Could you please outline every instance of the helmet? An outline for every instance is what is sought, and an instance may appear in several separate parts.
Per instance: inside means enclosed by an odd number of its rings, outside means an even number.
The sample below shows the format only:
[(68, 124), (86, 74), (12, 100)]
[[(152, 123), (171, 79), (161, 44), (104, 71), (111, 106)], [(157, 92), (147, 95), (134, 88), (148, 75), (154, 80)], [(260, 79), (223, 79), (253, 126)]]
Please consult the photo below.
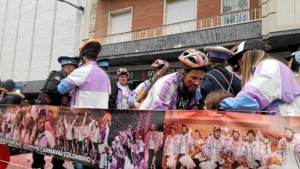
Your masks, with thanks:
[(194, 49), (188, 49), (184, 51), (178, 58), (183, 64), (182, 65), (182, 69), (200, 69), (206, 71), (209, 69), (207, 67), (208, 63), (208, 59), (206, 55), (198, 50)]
[(234, 55), (237, 51), (239, 46), (240, 45), (237, 45), (233, 47), (230, 51), (232, 51)]
[(125, 68), (119, 68), (119, 71), (118, 69), (117, 74), (118, 76), (123, 75), (129, 76), (129, 73), (127, 69)]
[(94, 58), (98, 58), (97, 57), (102, 49), (102, 47), (101, 42), (97, 39), (91, 39), (87, 41), (82, 45), (81, 49), (80, 47), (80, 52), (79, 56), (81, 60), (83, 56), (87, 56), (88, 55)]
[(159, 59), (156, 60), (156, 61), (152, 63), (151, 67), (155, 69), (159, 69), (166, 65), (168, 65), (168, 69), (170, 69), (170, 64), (166, 61)]

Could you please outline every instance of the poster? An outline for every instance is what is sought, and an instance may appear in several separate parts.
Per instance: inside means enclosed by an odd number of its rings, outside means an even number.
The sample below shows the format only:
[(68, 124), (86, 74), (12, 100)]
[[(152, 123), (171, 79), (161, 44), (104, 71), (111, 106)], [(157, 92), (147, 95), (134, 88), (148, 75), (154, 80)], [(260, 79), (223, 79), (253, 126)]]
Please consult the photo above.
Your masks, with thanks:
[(118, 169), (174, 168), (179, 169), (183, 167), (199, 169), (214, 168), (239, 168), (275, 169), (299, 168), (300, 152), (300, 117), (277, 117), (254, 114), (210, 111), (151, 111), (119, 110), (115, 111), (95, 109), (72, 109), (50, 106), (0, 106), (0, 143), (18, 148), (24, 149), (91, 166), (97, 165), (99, 168)]

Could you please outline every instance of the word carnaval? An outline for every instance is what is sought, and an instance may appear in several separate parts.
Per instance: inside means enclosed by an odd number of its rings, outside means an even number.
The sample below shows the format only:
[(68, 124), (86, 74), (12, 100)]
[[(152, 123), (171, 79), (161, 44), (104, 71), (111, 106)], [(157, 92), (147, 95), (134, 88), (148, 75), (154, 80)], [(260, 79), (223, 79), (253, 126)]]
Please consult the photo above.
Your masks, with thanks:
[(73, 160), (76, 160), (85, 162), (90, 163), (91, 161), (90, 157), (87, 157), (80, 155), (68, 152), (64, 152), (60, 150), (55, 149), (47, 148), (40, 147), (40, 152), (43, 153), (47, 154), (51, 154), (59, 156), (66, 158), (69, 158)]

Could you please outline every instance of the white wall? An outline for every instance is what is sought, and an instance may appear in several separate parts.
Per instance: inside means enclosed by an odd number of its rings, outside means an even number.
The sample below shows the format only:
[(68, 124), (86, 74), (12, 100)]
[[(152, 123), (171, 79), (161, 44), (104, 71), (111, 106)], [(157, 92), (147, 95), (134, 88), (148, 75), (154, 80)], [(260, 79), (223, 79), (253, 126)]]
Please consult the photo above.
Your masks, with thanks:
[(299, 29), (300, 25), (300, 17), (299, 13), (300, 9), (300, 0), (262, 0), (262, 31), (263, 35), (267, 35), (269, 32), (273, 32), (289, 30), (294, 29)]
[[(60, 70), (60, 65), (57, 61), (58, 56), (76, 56), (84, 38), (85, 18), (85, 13), (65, 3), (60, 2), (56, 0), (1, 0), (0, 3), (0, 78), (5, 79), (12, 78), (15, 82), (22, 81), (45, 80), (51, 70)], [(81, 0), (74, 1), (72, 0), (67, 0), (71, 3), (82, 6), (86, 9), (86, 0)]]

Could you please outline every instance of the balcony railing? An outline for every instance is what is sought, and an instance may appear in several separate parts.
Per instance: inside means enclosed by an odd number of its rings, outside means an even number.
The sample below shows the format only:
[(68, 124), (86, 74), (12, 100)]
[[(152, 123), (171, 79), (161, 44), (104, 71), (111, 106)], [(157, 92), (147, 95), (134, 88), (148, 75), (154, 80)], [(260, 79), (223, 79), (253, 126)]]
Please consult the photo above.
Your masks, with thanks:
[(165, 25), (158, 27), (141, 30), (116, 34), (114, 34), (99, 38), (102, 44), (110, 44), (123, 42), (151, 38), (161, 36), (169, 35), (187, 32), (205, 29), (210, 28), (235, 24), (251, 21), (257, 20), (261, 19), (261, 8), (253, 8), (253, 9), (238, 11), (219, 15), (202, 19), (194, 20), (171, 24)]

